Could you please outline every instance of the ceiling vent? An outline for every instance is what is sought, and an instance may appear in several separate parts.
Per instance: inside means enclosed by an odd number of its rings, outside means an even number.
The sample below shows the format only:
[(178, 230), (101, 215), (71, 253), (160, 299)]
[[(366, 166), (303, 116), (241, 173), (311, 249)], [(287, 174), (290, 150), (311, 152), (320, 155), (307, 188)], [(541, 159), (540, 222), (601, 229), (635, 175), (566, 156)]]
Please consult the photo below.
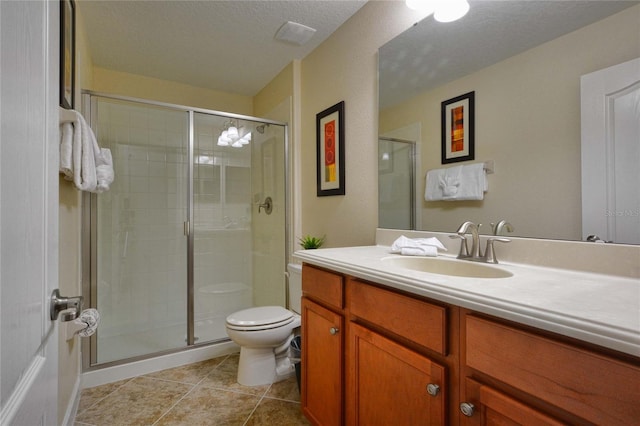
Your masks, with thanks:
[(316, 29), (294, 22), (288, 21), (277, 31), (275, 38), (278, 40), (302, 46), (309, 41), (316, 31)]

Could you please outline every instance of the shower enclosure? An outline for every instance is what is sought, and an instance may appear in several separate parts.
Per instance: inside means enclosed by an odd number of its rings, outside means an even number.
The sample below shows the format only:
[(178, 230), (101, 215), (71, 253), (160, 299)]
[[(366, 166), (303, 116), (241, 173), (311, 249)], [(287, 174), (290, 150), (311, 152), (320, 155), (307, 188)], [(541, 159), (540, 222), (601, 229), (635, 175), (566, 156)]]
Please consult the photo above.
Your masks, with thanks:
[(379, 227), (391, 229), (415, 229), (416, 219), (415, 184), (415, 163), (416, 151), (415, 142), (392, 138), (380, 137), (378, 141), (378, 185), (379, 193), (378, 203)]
[(115, 179), (109, 191), (84, 197), (85, 270), (89, 272), (83, 292), (101, 314), (101, 326), (89, 342), (90, 348), (84, 361), (85, 369), (179, 350), (196, 345), (226, 340), (225, 317), (233, 311), (254, 306), (285, 303), (286, 233), (286, 126), (282, 123), (257, 118), (86, 92), (83, 96), (85, 111), (101, 147), (111, 149), (114, 162)]

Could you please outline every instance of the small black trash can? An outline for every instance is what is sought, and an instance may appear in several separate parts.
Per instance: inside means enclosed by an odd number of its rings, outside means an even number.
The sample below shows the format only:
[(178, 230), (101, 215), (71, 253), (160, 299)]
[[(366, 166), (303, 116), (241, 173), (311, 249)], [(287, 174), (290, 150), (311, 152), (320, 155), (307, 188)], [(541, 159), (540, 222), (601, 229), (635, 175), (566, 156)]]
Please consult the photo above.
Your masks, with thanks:
[(298, 388), (300, 392), (301, 390), (301, 355), (301, 336), (299, 335), (293, 338), (290, 344), (290, 354), (291, 362), (294, 364), (297, 382)]

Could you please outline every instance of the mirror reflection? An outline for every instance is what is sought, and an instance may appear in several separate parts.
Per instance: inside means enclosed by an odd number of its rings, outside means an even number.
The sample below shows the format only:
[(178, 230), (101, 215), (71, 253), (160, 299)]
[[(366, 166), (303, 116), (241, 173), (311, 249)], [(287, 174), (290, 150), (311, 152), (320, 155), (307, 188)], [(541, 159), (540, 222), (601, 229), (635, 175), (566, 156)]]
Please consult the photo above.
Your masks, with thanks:
[[(606, 149), (610, 158), (582, 158), (589, 150), (583, 149), (581, 112), (588, 108), (581, 104), (582, 78), (640, 57), (640, 3), (616, 1), (535, 2), (527, 1), (484, 1), (471, 3), (471, 9), (465, 17), (453, 23), (439, 23), (429, 16), (379, 49), (379, 134), (381, 139), (398, 139), (417, 144), (413, 193), (416, 203), (414, 207), (415, 229), (452, 232), (465, 220), (483, 224), (482, 233), (492, 233), (492, 225), (504, 220), (513, 225), (513, 232), (504, 231), (507, 235), (553, 239), (584, 240), (591, 234), (613, 242), (640, 244), (640, 194), (637, 188), (640, 181), (640, 84), (637, 71), (634, 82), (623, 84), (620, 101), (611, 100), (612, 104), (623, 105), (629, 110), (611, 123), (603, 122), (601, 127), (626, 126)], [(475, 154), (473, 160), (449, 164), (441, 163), (441, 103), (469, 92), (475, 92)], [(464, 201), (425, 201), (425, 177), (428, 170), (492, 161), (495, 173), (487, 175), (488, 188), (482, 200)], [(389, 164), (382, 161), (382, 147), (379, 156), (379, 215), (381, 227), (404, 228), (393, 224), (392, 213), (384, 203), (393, 191), (406, 191), (401, 179), (389, 179)], [(582, 208), (586, 195), (601, 191), (588, 182), (604, 182), (604, 204)], [(616, 165), (616, 159), (627, 159), (624, 170), (612, 175), (607, 169)], [(617, 233), (609, 230), (615, 220), (623, 224)], [(582, 167), (595, 162), (602, 162), (607, 167)], [(635, 182), (635, 190), (629, 190), (628, 182)], [(604, 173), (583, 179), (587, 174)]]

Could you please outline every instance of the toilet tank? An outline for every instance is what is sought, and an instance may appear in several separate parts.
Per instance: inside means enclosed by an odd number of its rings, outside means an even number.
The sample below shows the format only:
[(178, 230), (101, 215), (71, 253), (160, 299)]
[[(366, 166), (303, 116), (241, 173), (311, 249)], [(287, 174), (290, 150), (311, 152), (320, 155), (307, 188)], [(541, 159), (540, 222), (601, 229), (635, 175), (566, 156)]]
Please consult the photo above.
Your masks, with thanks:
[(289, 289), (289, 309), (299, 314), (301, 313), (302, 282), (302, 265), (290, 263), (287, 268), (289, 277), (288, 281)]

